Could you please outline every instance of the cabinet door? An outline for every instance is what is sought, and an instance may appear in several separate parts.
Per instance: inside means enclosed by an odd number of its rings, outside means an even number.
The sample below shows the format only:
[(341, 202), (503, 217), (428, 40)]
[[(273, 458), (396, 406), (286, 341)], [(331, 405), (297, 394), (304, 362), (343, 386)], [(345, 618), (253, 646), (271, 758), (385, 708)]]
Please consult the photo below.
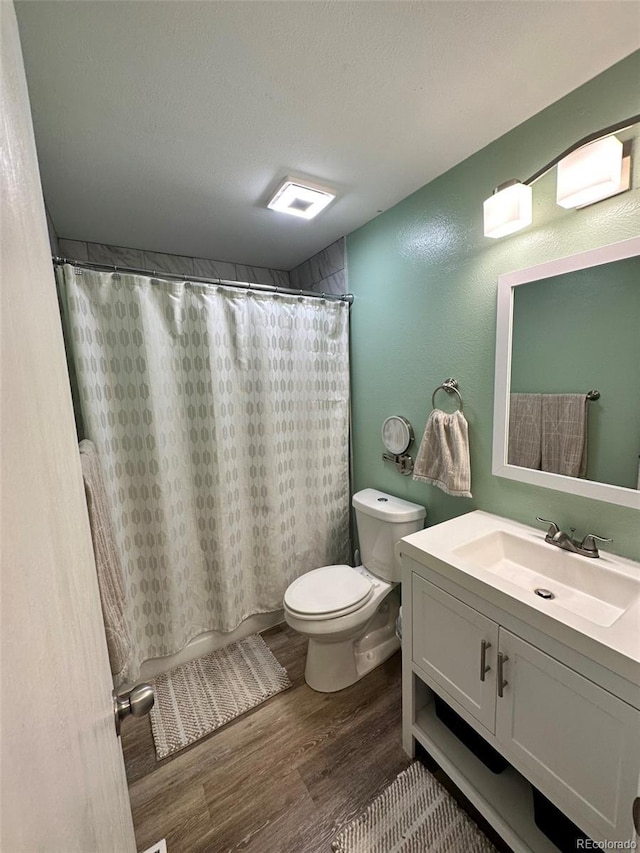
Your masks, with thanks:
[[(440, 686), (445, 692), (444, 699), (458, 704), (478, 721), (490, 732), (494, 732), (496, 698), (495, 666), (498, 637), (497, 624), (442, 590), (414, 574), (412, 585), (413, 648), (412, 653), (413, 660), (432, 681), (437, 693)], [(481, 673), (482, 661), (485, 665)]]
[(497, 699), (496, 734), (502, 745), (503, 754), (537, 787), (586, 833), (595, 840), (623, 841), (633, 837), (632, 806), (638, 787), (638, 768), (640, 764), (640, 713), (611, 694), (504, 629), (500, 628), (499, 652), (509, 658), (503, 663), (503, 696)]

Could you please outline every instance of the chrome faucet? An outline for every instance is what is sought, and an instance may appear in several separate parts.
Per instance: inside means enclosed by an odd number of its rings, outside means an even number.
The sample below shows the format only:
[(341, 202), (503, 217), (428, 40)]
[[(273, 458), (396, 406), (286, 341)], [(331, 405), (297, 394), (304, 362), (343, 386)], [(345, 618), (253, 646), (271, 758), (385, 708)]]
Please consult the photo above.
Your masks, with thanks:
[[(555, 522), (540, 517), (536, 517), (537, 521), (548, 524), (549, 528), (544, 541), (565, 550), (584, 556), (594, 558), (598, 558), (600, 555), (596, 544), (596, 540), (603, 542), (612, 542), (612, 539), (602, 537), (596, 534), (587, 534), (580, 543), (569, 534), (561, 530)], [(570, 528), (571, 534), (575, 533), (575, 528)]]

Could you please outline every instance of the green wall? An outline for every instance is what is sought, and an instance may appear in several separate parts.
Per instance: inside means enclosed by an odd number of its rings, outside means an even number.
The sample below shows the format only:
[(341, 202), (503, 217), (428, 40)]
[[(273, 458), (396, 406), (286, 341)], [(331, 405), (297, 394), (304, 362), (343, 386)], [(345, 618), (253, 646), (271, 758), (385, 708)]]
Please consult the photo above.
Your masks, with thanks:
[[(482, 203), (495, 186), (513, 177), (525, 178), (581, 137), (640, 111), (640, 50), (497, 140), (347, 237), (349, 289), (356, 297), (351, 316), (352, 341), (354, 488), (374, 487), (427, 506), (430, 525), (478, 508), (534, 525), (536, 514), (555, 519), (564, 527), (576, 526), (578, 535), (588, 531), (615, 538), (610, 550), (640, 560), (640, 517), (635, 510), (495, 477), (491, 473), (497, 275), (640, 234), (640, 126), (619, 135), (634, 142), (633, 190), (581, 210), (566, 211), (555, 204), (555, 169), (534, 184), (534, 224), (524, 231), (496, 241), (484, 237), (482, 231)], [(448, 376), (458, 379), (470, 432), (473, 499), (452, 498), (436, 488), (399, 475), (381, 456), (380, 425), (392, 413), (408, 416), (416, 432), (414, 455), (430, 409), (432, 391)], [(626, 369), (629, 386), (638, 391), (638, 365)], [(447, 409), (447, 395), (439, 391), (438, 404)]]
[(640, 257), (633, 257), (600, 266), (552, 277), (543, 281), (517, 286), (514, 296), (511, 379), (511, 391), (526, 393), (583, 393), (591, 389), (601, 390), (601, 398), (588, 404), (588, 438), (587, 479), (634, 489), (637, 483), (640, 446), (640, 392), (638, 377), (640, 366)]

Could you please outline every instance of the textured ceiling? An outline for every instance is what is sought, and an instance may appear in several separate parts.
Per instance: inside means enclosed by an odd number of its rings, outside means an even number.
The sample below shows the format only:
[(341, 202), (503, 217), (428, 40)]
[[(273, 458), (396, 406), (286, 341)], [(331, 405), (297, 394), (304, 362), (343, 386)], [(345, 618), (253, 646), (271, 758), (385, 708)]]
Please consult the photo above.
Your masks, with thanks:
[[(637, 2), (562, 2), (473, 2), (265, 1), (157, 2), (70, 2), (27, 0), (16, 3), (28, 79), (45, 196), (59, 236), (287, 269), (364, 223), (640, 46), (639, 8)], [(264, 203), (285, 175), (308, 176), (337, 189), (340, 198), (310, 223), (265, 209)]]

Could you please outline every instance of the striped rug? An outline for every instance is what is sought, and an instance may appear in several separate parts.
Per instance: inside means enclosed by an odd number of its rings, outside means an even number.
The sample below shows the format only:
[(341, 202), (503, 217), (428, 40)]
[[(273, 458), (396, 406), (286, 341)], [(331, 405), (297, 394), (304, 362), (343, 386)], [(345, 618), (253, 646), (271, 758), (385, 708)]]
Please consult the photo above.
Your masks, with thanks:
[(394, 781), (379, 797), (375, 799), (363, 814), (341, 831), (332, 844), (334, 853), (426, 853), (431, 850), (440, 853), (497, 853), (494, 846), (436, 779), (419, 762), (415, 762)]
[(292, 686), (286, 671), (280, 665), (262, 638), (256, 634), (180, 666), (157, 677), (153, 682), (155, 702), (150, 714), (157, 759), (162, 759), (186, 747), (276, 694)]

